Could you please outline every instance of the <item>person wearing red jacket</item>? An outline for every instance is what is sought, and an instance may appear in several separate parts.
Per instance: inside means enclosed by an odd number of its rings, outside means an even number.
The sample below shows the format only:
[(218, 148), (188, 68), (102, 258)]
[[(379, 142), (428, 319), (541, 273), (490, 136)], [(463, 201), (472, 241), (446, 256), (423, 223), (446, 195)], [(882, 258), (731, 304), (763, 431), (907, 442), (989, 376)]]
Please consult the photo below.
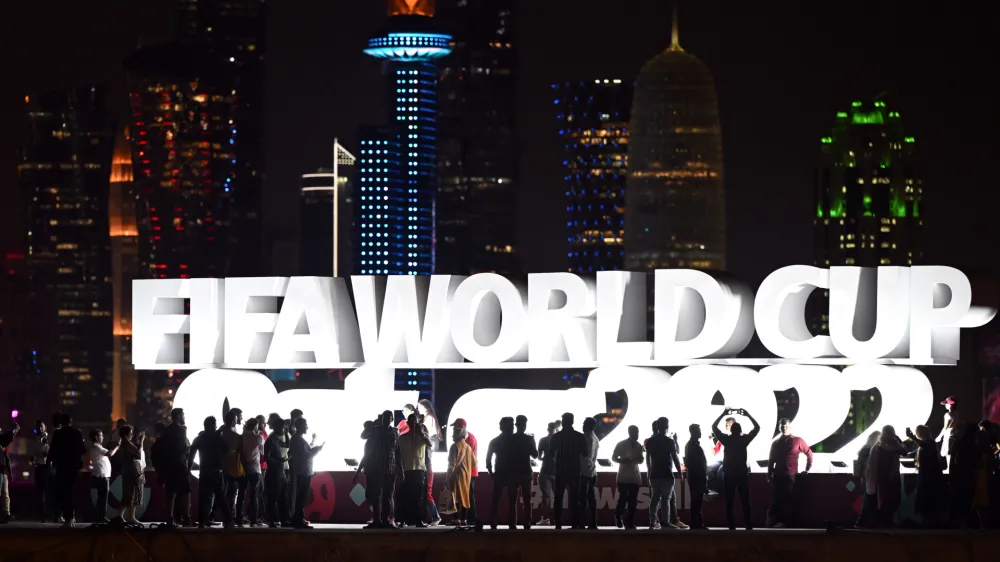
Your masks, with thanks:
[(784, 418), (779, 421), (780, 435), (773, 441), (770, 450), (768, 465), (768, 480), (772, 485), (773, 501), (768, 520), (769, 526), (778, 527), (784, 527), (789, 525), (791, 521), (795, 481), (798, 473), (799, 457), (804, 454), (807, 460), (807, 464), (804, 472), (808, 472), (812, 468), (813, 458), (813, 453), (808, 445), (802, 438), (792, 435), (790, 419)]
[[(479, 473), (478, 468), (478, 462), (472, 465), (469, 495), (470, 505), (466, 521), (473, 525), (477, 521), (475, 492), (476, 486), (476, 481)], [(475, 436), (468, 431), (466, 419), (458, 418), (451, 425), (454, 431), (463, 431), (466, 435), (466, 444), (471, 447), (473, 457), (478, 458), (478, 445)]]

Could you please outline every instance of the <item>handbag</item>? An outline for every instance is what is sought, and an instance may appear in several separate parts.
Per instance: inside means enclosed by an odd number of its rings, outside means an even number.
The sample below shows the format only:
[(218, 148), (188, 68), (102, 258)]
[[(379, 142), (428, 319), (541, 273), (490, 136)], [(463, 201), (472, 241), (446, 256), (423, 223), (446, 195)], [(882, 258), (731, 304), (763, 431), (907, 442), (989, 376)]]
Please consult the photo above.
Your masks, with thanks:
[(453, 495), (447, 486), (442, 489), (442, 490), (437, 499), (437, 509), (440, 514), (455, 514), (457, 511)]
[(235, 449), (227, 452), (225, 460), (225, 470), (227, 475), (232, 478), (241, 478), (245, 476), (245, 471), (242, 460), (242, 435)]

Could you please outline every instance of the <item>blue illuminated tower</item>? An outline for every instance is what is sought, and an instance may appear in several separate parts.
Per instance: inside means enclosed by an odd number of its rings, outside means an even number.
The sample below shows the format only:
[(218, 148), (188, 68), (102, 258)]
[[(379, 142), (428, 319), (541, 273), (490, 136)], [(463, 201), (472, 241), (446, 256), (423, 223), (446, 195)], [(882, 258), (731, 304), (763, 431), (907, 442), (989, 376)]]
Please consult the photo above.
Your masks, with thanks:
[[(426, 0), (389, 2), (389, 20), (384, 30), (370, 39), (364, 53), (386, 62), (383, 71), (388, 77), (389, 122), (383, 126), (363, 128), (360, 132), (358, 194), (356, 217), (355, 271), (363, 275), (431, 275), (435, 268), (435, 204), (438, 188), (438, 158), (437, 101), (438, 67), (434, 61), (451, 53), (450, 36), (436, 31), (433, 18), (433, 2)], [(396, 387), (402, 390), (419, 390), (424, 397), (432, 397), (434, 375), (429, 371), (397, 371)]]
[(387, 275), (428, 275), (434, 273), (435, 201), (438, 187), (437, 174), (437, 93), (438, 71), (435, 60), (450, 53), (450, 36), (433, 31), (433, 20), (428, 16), (391, 9), (387, 29), (369, 40), (366, 54), (386, 61), (386, 73), (389, 78), (389, 120), (388, 126), (362, 129), (361, 136), (359, 176), (360, 198), (358, 271), (364, 274)]

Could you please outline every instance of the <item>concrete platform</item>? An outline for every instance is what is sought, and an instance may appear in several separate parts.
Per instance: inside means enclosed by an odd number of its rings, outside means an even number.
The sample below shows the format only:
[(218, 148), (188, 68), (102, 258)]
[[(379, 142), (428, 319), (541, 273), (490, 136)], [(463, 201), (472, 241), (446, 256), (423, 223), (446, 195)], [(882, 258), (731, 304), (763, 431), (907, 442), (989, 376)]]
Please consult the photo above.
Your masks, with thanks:
[(876, 532), (844, 530), (828, 531), (787, 529), (748, 531), (625, 531), (607, 527), (594, 532), (536, 528), (529, 531), (487, 530), (480, 532), (443, 527), (394, 531), (366, 531), (355, 525), (317, 525), (314, 530), (269, 529), (141, 531), (61, 529), (54, 525), (13, 524), (0, 527), (0, 561), (74, 561), (223, 560), (339, 561), (432, 560), (436, 562), (550, 562), (557, 560), (605, 562), (609, 560), (673, 560), (755, 562), (786, 560), (817, 562), (843, 562), (853, 560), (902, 560), (924, 562), (993, 562), (1000, 557), (1000, 534), (971, 531), (902, 531)]

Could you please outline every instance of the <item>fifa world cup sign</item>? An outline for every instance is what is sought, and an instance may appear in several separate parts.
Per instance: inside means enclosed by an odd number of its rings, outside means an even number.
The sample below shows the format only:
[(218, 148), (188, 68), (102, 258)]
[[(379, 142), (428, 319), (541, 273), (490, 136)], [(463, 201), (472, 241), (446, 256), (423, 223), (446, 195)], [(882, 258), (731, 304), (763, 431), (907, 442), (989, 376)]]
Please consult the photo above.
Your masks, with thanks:
[[(812, 445), (839, 429), (849, 412), (851, 390), (880, 390), (883, 408), (869, 431), (888, 424), (900, 429), (926, 423), (934, 402), (929, 381), (915, 366), (955, 364), (959, 357), (959, 329), (980, 326), (992, 320), (997, 309), (972, 306), (971, 282), (959, 270), (942, 266), (861, 268), (789, 266), (769, 275), (755, 293), (743, 282), (694, 270), (658, 270), (651, 274), (613, 271), (585, 277), (570, 273), (531, 274), (525, 287), (496, 274), (373, 277), (329, 278), (320, 277), (136, 280), (133, 287), (133, 359), (136, 369), (200, 370), (186, 378), (177, 392), (174, 406), (185, 408), (191, 421), (221, 414), (223, 400), (252, 413), (286, 412), (299, 407), (330, 444), (315, 460), (315, 470), (343, 470), (345, 458), (360, 458), (363, 445), (359, 438), (361, 422), (384, 409), (396, 409), (416, 399), (416, 392), (393, 391), (393, 369), (590, 369), (586, 388), (562, 390), (478, 389), (460, 397), (450, 415), (465, 418), (480, 440), (490, 438), (502, 416), (523, 414), (529, 417), (529, 431), (544, 435), (546, 423), (568, 410), (580, 417), (606, 411), (605, 392), (624, 390), (629, 398), (625, 419), (605, 440), (613, 444), (624, 438), (629, 424), (645, 430), (657, 417), (668, 416), (674, 429), (693, 423), (710, 424), (723, 408), (711, 402), (718, 391), (728, 405), (749, 409), (767, 432), (777, 420), (775, 392), (795, 388), (800, 399), (794, 430)], [(354, 368), (342, 390), (291, 390), (279, 394), (259, 369), (302, 369)], [(807, 327), (806, 301), (815, 289), (829, 291), (829, 335), (813, 335)], [(863, 434), (840, 450), (820, 456), (817, 470), (844, 470), (868, 436)], [(774, 358), (737, 358), (755, 333)], [(751, 459), (766, 460), (770, 441), (760, 437), (749, 447)], [(648, 338), (648, 304), (652, 304), (653, 338)], [(613, 447), (601, 447), (606, 458)]]

